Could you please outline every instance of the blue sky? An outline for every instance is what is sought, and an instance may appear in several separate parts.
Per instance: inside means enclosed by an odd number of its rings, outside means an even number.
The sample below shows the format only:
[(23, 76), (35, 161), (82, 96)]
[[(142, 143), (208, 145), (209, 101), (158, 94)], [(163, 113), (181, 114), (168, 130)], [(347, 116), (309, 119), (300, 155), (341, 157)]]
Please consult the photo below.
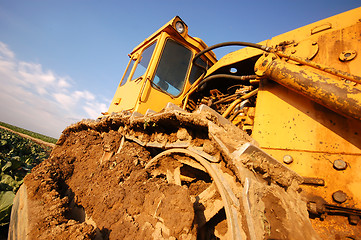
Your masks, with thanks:
[[(134, 47), (176, 15), (180, 16), (188, 25), (190, 35), (202, 38), (209, 45), (229, 41), (239, 41), (258, 42), (324, 18), (361, 6), (360, 0), (346, 0), (340, 1), (330, 0), (296, 1), (290, 0), (226, 1), (193, 1), (189, 0), (177, 1), (163, 1), (159, 0), (147, 1), (122, 1), (110, 0), (106, 1), (84, 0), (0, 0), (0, 120), (15, 125), (58, 138), (63, 129), (70, 124), (85, 118), (96, 118), (102, 111), (106, 111), (108, 107), (128, 61), (127, 55)], [(215, 51), (218, 58), (236, 48), (229, 48)]]

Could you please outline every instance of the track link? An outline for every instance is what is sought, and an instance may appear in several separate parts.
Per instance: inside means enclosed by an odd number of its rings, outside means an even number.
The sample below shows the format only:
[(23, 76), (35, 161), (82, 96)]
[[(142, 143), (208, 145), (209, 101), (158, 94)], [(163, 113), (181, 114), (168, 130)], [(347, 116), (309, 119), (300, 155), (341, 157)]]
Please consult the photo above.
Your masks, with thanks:
[[(25, 202), (34, 209), (28, 209), (26, 235), (30, 239), (41, 229), (49, 235), (52, 227), (58, 233), (71, 229), (85, 239), (130, 239), (136, 236), (140, 239), (280, 239), (318, 239), (309, 221), (306, 204), (300, 198), (298, 186), (303, 179), (258, 148), (256, 143), (246, 134), (211, 109), (203, 105), (195, 113), (189, 113), (169, 103), (161, 113), (134, 114), (124, 112), (97, 120), (84, 120), (65, 129), (50, 158), (39, 166), (27, 177), (23, 186), (28, 191), (22, 191), (23, 196), (17, 198), (18, 205)], [(103, 181), (109, 181), (109, 186), (116, 178), (116, 183), (110, 191), (117, 191), (121, 192), (108, 209), (104, 208), (104, 216), (109, 217), (108, 223), (102, 222), (87, 198), (91, 198), (92, 189), (102, 184), (93, 180), (87, 186), (79, 186), (79, 177), (82, 170), (91, 172), (89, 179), (104, 171), (109, 172), (119, 166), (123, 166), (123, 171)], [(32, 216), (32, 211), (40, 206), (48, 206), (40, 202), (50, 193), (54, 194), (51, 200), (61, 209), (60, 216), (44, 213), (45, 218)], [(24, 232), (14, 219), (19, 218), (25, 210), (13, 209), (9, 239), (20, 239)], [(128, 235), (120, 237), (121, 232), (117, 228), (128, 226)], [(128, 196), (133, 196), (133, 205), (127, 205)], [(172, 220), (181, 216), (183, 220), (172, 225)], [(108, 216), (118, 211), (121, 217)], [(88, 154), (95, 148), (97, 152), (96, 156)], [(136, 196), (137, 192), (142, 193), (140, 201)], [(105, 196), (101, 205), (110, 200)], [(125, 165), (130, 158), (133, 164)], [(43, 186), (45, 182), (53, 187)], [(100, 169), (90, 169), (96, 165)], [(44, 208), (45, 213), (52, 210)], [(105, 188), (103, 195), (107, 194)]]

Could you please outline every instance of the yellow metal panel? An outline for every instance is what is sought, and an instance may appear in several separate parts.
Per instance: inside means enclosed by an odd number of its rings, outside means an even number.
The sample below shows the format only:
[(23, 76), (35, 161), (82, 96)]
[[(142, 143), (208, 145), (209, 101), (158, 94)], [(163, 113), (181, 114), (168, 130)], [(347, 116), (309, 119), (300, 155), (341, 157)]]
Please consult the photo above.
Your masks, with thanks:
[(240, 62), (241, 61), (255, 56), (260, 55), (264, 52), (263, 51), (258, 49), (252, 48), (244, 48), (239, 50), (228, 54), (223, 57), (218, 61), (208, 70), (206, 75), (204, 76), (206, 77), (210, 75), (220, 68), (229, 65)]
[[(282, 160), (285, 155), (292, 157), (293, 162), (287, 166), (302, 176), (307, 177), (321, 179), (325, 182), (325, 186), (320, 186), (302, 185), (302, 194), (309, 199), (317, 199), (317, 196), (322, 197), (327, 203), (344, 207), (355, 208), (361, 209), (361, 174), (361, 166), (359, 163), (361, 160), (361, 155), (357, 154), (332, 154), (318, 153), (299, 151), (291, 151), (268, 149), (264, 149), (271, 155), (277, 159)], [(318, 217), (310, 219), (314, 228), (318, 233), (322, 239), (338, 239), (334, 237), (340, 233), (346, 236), (360, 236), (361, 232), (360, 226), (351, 225), (347, 217), (343, 216), (327, 216), (321, 221)], [(339, 204), (333, 200), (332, 195), (338, 191), (342, 191), (347, 195), (347, 199), (344, 203)], [(333, 166), (333, 161), (340, 160), (347, 162), (347, 166), (345, 170), (336, 170)]]
[[(287, 155), (292, 157), (293, 162), (287, 166), (302, 176), (307, 177), (324, 179), (325, 183), (325, 186), (310, 186), (306, 187), (305, 184), (302, 188), (310, 194), (324, 196), (324, 199), (329, 203), (335, 203), (332, 198), (332, 194), (340, 189), (345, 192), (349, 198), (344, 204), (344, 206), (361, 208), (361, 193), (359, 190), (361, 186), (361, 165), (357, 163), (361, 161), (361, 155), (345, 154), (331, 154), (296, 151), (287, 151), (283, 150), (267, 149), (267, 152), (274, 157), (282, 161), (283, 157)], [(340, 159), (347, 163), (347, 166), (345, 170), (336, 170), (333, 166), (334, 161)]]
[[(325, 186), (316, 186), (302, 185), (302, 194), (309, 199), (320, 197), (330, 204), (345, 207), (361, 209), (361, 164), (361, 121), (344, 117), (272, 81), (266, 81), (261, 85), (258, 95), (254, 127), (252, 136), (259, 144), (261, 148), (281, 162), (286, 158), (294, 161), (287, 166), (302, 176), (310, 178), (321, 179), (325, 182)], [(361, 232), (359, 226), (350, 225), (348, 218), (344, 216), (328, 216), (322, 221), (317, 217), (311, 219), (313, 226), (323, 239), (333, 239), (341, 233), (345, 236), (359, 236)], [(347, 195), (347, 200), (341, 204), (333, 201), (332, 194), (341, 190)], [(343, 160), (347, 165), (346, 170), (336, 170), (333, 165), (335, 160)]]
[(159, 91), (153, 88), (149, 88), (149, 95), (148, 93), (146, 97), (145, 95), (145, 101), (141, 102), (137, 105), (136, 111), (141, 113), (143, 114), (149, 109), (151, 109), (157, 112), (161, 110), (165, 107), (166, 103), (171, 102), (177, 105), (181, 105), (182, 101), (182, 97), (174, 98), (170, 97), (170, 96)]
[[(336, 50), (332, 44), (336, 44), (341, 45), (346, 44), (360, 49), (361, 46), (360, 41), (360, 35), (354, 36), (356, 32), (352, 30), (349, 32), (344, 28), (349, 28), (353, 25), (353, 27), (360, 27), (361, 23), (360, 19), (361, 13), (361, 7), (354, 9), (319, 21), (279, 35), (271, 38), (271, 39), (262, 41), (258, 44), (274, 47), (279, 44), (287, 42), (290, 43), (298, 43), (303, 41), (314, 42), (319, 46), (323, 44), (323, 48), (320, 47), (321, 55), (325, 57), (324, 53), (328, 52), (330, 54), (335, 50)], [(207, 72), (207, 76), (211, 74), (221, 67), (233, 64), (264, 53), (261, 50), (249, 48), (244, 48), (226, 55), (222, 58)], [(344, 37), (345, 41), (341, 41), (329, 40), (334, 38), (324, 37), (325, 34), (328, 34), (332, 32), (337, 32)], [(356, 75), (361, 72), (361, 68), (353, 68), (356, 72), (352, 73)], [(353, 41), (358, 41), (359, 43), (357, 46)], [(326, 40), (323, 43), (322, 38)], [(296, 50), (300, 52), (305, 50)], [(338, 68), (336, 65), (332, 67)], [(319, 58), (314, 60), (319, 61)], [(324, 62), (322, 59), (320, 63)], [(347, 71), (342, 68), (339, 69)]]
[[(109, 113), (115, 112), (119, 112), (123, 110), (131, 110), (135, 108), (137, 101), (139, 97), (139, 93), (141, 88), (144, 83), (144, 81), (130, 81), (124, 85), (117, 88), (116, 92), (108, 110)], [(120, 101), (116, 100), (118, 99), (123, 99)]]
[(355, 9), (336, 15), (302, 27), (274, 37), (268, 42), (267, 46), (275, 45), (285, 41), (293, 41), (297, 42), (309, 37), (313, 37), (318, 38), (318, 35), (322, 35), (328, 32), (345, 28), (352, 25), (356, 23), (360, 23), (361, 7)]
[[(302, 192), (308, 200), (313, 199), (340, 207), (355, 208), (361, 209), (361, 164), (361, 130), (360, 111), (360, 85), (335, 76), (295, 62), (276, 58), (267, 62), (275, 60), (282, 63), (265, 74), (279, 83), (269, 80), (262, 80), (259, 90), (257, 100), (254, 126), (252, 136), (264, 150), (281, 162), (292, 159), (291, 163), (286, 165), (302, 176), (309, 178), (315, 181), (324, 181), (324, 186), (308, 185), (302, 185)], [(282, 42), (287, 41), (284, 52), (290, 55), (306, 58), (306, 63), (310, 58), (315, 65), (324, 65), (359, 77), (361, 73), (359, 53), (361, 53), (361, 24), (360, 20), (361, 8), (353, 10), (321, 21), (273, 38), (267, 42), (267, 46), (274, 46)], [(359, 226), (350, 224), (348, 218), (344, 216), (328, 216), (322, 221), (317, 217), (311, 219), (313, 226), (323, 239), (345, 239), (349, 237), (361, 235), (361, 230)], [(342, 191), (346, 196), (346, 202), (336, 202), (332, 196), (336, 191)], [(335, 169), (334, 163), (337, 159), (346, 164), (346, 170)], [(258, 68), (262, 68), (262, 64), (258, 64)], [(335, 110), (330, 110), (324, 105)], [(346, 117), (342, 114), (353, 117)]]
[(257, 102), (254, 130), (252, 135), (259, 143), (261, 147), (268, 148), (289, 149), (331, 153), (361, 153), (360, 146), (361, 148), (361, 125), (360, 121), (355, 120), (344, 117), (310, 100), (305, 97), (290, 90), (274, 82), (268, 81), (259, 90)]

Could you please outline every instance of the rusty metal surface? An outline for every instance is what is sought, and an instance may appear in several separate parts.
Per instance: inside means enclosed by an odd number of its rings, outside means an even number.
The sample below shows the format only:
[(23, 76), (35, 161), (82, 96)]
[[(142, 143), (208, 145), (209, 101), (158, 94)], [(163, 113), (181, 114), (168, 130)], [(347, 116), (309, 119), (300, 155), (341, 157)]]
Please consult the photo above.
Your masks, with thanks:
[(343, 81), (332, 76), (324, 72), (315, 70), (304, 66), (300, 66), (290, 63), (288, 63), (271, 55), (267, 55), (269, 56), (260, 58), (256, 63), (257, 75), (269, 78), (294, 91), (305, 96), (314, 101), (334, 111), (346, 116), (361, 120), (361, 89), (353, 84), (348, 84)]
[(304, 180), (302, 184), (305, 185), (321, 186), (324, 186), (325, 184), (325, 183), (324, 179), (319, 178), (303, 177)]
[(335, 216), (326, 216), (326, 218), (322, 220), (322, 219), (315, 217), (316, 218), (311, 218), (311, 222), (314, 228), (318, 233), (321, 238), (326, 240), (328, 239), (333, 240), (337, 239), (348, 240), (359, 240), (361, 235), (361, 230), (360, 225), (350, 225), (349, 221), (348, 221), (347, 217), (334, 215)]

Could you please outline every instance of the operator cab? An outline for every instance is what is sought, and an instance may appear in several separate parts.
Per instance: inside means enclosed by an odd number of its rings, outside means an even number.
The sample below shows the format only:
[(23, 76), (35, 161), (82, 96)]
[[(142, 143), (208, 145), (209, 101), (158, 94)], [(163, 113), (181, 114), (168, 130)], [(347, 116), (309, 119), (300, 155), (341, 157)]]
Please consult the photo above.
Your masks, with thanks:
[[(180, 106), (191, 85), (204, 73), (199, 66), (191, 64), (195, 55), (208, 47), (201, 39), (192, 37), (188, 35), (188, 27), (179, 17), (175, 17), (134, 49), (129, 55), (130, 60), (109, 108), (108, 113), (119, 112), (124, 110), (133, 112), (136, 111), (143, 114), (149, 109), (156, 111), (160, 111), (169, 101)], [(214, 52), (208, 52), (197, 60), (197, 64), (201, 65), (208, 69), (217, 61)]]

